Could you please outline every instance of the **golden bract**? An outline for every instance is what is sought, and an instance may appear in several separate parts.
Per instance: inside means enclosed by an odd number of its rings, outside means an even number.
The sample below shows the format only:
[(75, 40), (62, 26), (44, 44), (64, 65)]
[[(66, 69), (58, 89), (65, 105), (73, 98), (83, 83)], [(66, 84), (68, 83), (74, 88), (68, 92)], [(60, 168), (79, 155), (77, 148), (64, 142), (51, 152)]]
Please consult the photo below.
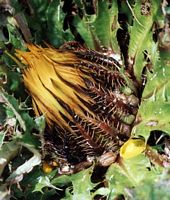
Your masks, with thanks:
[[(83, 75), (81, 71), (77, 68), (73, 68), (77, 61), (77, 57), (72, 52), (66, 52), (58, 50), (51, 48), (42, 48), (38, 46), (28, 45), (29, 52), (25, 52), (17, 50), (17, 56), (22, 62), (24, 64), (28, 66), (24, 71), (23, 76), (24, 82), (26, 87), (31, 94), (33, 101), (33, 105), (36, 115), (45, 114), (46, 120), (47, 118), (47, 123), (51, 125), (53, 121), (63, 127), (68, 126), (63, 119), (62, 114), (71, 120), (71, 117), (68, 112), (64, 109), (58, 101), (61, 100), (66, 104), (70, 106), (74, 111), (76, 113), (83, 115), (83, 112), (81, 111), (81, 107), (89, 112), (86, 106), (79, 100), (79, 96), (88, 102), (92, 101), (89, 97), (83, 93), (80, 93), (81, 89), (86, 87), (81, 77)], [(76, 91), (74, 87), (76, 87), (79, 92)]]

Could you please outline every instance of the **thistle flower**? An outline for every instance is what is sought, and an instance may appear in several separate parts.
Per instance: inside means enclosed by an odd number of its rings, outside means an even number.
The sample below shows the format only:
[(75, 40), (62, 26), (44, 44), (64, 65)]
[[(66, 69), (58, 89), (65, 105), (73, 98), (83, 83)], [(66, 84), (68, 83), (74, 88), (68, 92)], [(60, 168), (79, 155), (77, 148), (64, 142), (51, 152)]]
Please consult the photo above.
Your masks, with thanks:
[(55, 49), (51, 47), (43, 48), (33, 45), (28, 45), (29, 52), (17, 51), (16, 55), (27, 67), (23, 72), (23, 80), (28, 91), (32, 97), (33, 107), (36, 115), (44, 114), (49, 128), (55, 130), (48, 132), (45, 137), (47, 143), (50, 150), (55, 150), (58, 154), (66, 159), (71, 163), (78, 163), (85, 160), (90, 156), (99, 156), (106, 152), (111, 152), (118, 153), (121, 145), (129, 138), (132, 126), (137, 112), (139, 101), (137, 91), (130, 74), (114, 59), (98, 52), (83, 48), (62, 49)]

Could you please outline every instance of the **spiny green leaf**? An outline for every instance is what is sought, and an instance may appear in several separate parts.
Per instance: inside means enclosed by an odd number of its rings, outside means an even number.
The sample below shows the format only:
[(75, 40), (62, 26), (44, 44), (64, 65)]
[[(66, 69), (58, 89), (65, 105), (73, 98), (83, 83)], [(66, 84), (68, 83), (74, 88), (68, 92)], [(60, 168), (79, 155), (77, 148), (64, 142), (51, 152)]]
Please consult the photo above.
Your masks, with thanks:
[(21, 79), (21, 76), (16, 70), (12, 69), (12, 65), (15, 63), (12, 63), (11, 58), (7, 57), (7, 55), (3, 55), (2, 58), (2, 62), (4, 63), (0, 65), (0, 86), (4, 88), (5, 90), (6, 91), (10, 93), (14, 93), (14, 92), (19, 95), (21, 92), (23, 95), (23, 90), (22, 92), (20, 91), (24, 89)]
[(42, 176), (38, 178), (38, 182), (35, 186), (35, 188), (33, 192), (39, 192), (43, 193), (43, 188), (46, 187), (47, 187), (59, 190), (60, 189), (56, 187), (52, 184), (51, 183), (50, 178), (49, 180), (48, 176)]
[(51, 182), (53, 185), (63, 187), (61, 186), (65, 186), (71, 183), (71, 179), (70, 176), (66, 175), (61, 175), (63, 176), (60, 176), (56, 178), (54, 178)]
[(92, 199), (91, 192), (91, 191), (95, 186), (97, 184), (93, 184), (91, 181), (91, 177), (93, 169), (93, 166), (89, 168), (78, 173), (71, 176), (71, 180), (73, 185), (73, 190), (72, 195), (70, 192), (70, 196), (71, 195), (73, 199), (80, 199), (84, 198), (84, 200), (88, 200)]
[[(148, 180), (152, 180), (152, 181), (160, 174), (160, 170), (159, 169), (155, 170), (152, 168), (149, 159), (144, 156), (146, 155), (141, 154), (137, 156), (130, 159), (122, 160), (120, 164), (114, 163), (116, 164), (111, 165), (106, 174), (106, 179), (108, 180), (110, 192), (110, 199), (114, 198), (119, 194), (124, 194), (128, 197), (128, 190), (132, 190), (132, 188), (137, 187), (141, 187), (141, 186), (146, 179)], [(148, 170), (148, 168), (151, 168), (151, 171)]]
[(16, 100), (14, 96), (10, 95), (9, 96), (6, 92), (2, 92), (1, 90), (1, 94), (7, 106), (8, 106), (15, 116), (23, 130), (29, 132), (31, 131), (34, 126), (34, 122), (32, 118), (28, 115), (29, 114), (25, 112), (19, 108), (19, 104), (17, 100)]
[(62, 10), (61, 3), (59, 0), (55, 0), (50, 3), (46, 13), (47, 19), (47, 25), (48, 27), (47, 32), (47, 36), (51, 44), (52, 44), (56, 47), (60, 47), (64, 42), (73, 40), (73, 37), (70, 31), (71, 30), (68, 30), (64, 31), (63, 28), (64, 19), (65, 15)]
[(8, 18), (7, 28), (8, 30), (9, 38), (9, 42), (12, 43), (15, 48), (19, 48), (24, 50), (25, 49), (25, 45), (24, 41), (21, 36), (19, 32), (19, 31), (15, 25), (16, 23), (14, 18), (13, 17), (9, 17), (11, 18)]
[(117, 3), (114, 1), (109, 2), (100, 0), (97, 4), (97, 13), (93, 15), (90, 16), (84, 15), (83, 20), (78, 17), (75, 18), (75, 23), (74, 21), (77, 30), (85, 41), (86, 45), (91, 48), (94, 49), (98, 49), (102, 46), (109, 48), (111, 48), (114, 52), (119, 53), (119, 50), (116, 37), (117, 29), (119, 28), (118, 19), (118, 10)]
[[(144, 90), (142, 99), (141, 104), (138, 111), (138, 115), (137, 117), (140, 121), (133, 129), (133, 134), (140, 135), (142, 135), (147, 139), (149, 136), (150, 131), (155, 130), (160, 130), (166, 132), (170, 134), (170, 125), (169, 127), (170, 121), (169, 117), (170, 115), (170, 69), (169, 71), (170, 64), (169, 63), (170, 59), (166, 57), (166, 60), (161, 53), (161, 55), (157, 54), (155, 59), (153, 59), (153, 63), (154, 63), (152, 72), (147, 71), (147, 83)], [(156, 54), (158, 53), (157, 51)]]
[(78, 16), (76, 18), (75, 16), (74, 23), (75, 25), (77, 30), (80, 34), (84, 40), (87, 46), (92, 49), (95, 49), (94, 39), (95, 37), (91, 29), (89, 21), (90, 21), (90, 17), (85, 17), (81, 20)]
[(140, 80), (142, 69), (143, 71), (144, 63), (144, 51), (151, 53), (150, 52), (151, 47), (152, 49), (152, 45), (153, 41), (151, 28), (152, 28), (154, 21), (154, 19), (159, 9), (159, 0), (154, 1), (154, 0), (149, 1), (150, 5), (150, 10), (148, 14), (142, 14), (142, 2), (138, 0), (137, 0), (132, 11), (133, 11), (134, 19), (133, 24), (130, 28), (129, 26), (130, 37), (129, 48), (128, 52), (130, 57), (133, 61), (135, 74), (138, 80)]
[(115, 40), (118, 27), (119, 27), (118, 22), (118, 9), (117, 4), (115, 1), (111, 1), (110, 6), (111, 6), (110, 9), (107, 1), (103, 1), (99, 0), (98, 3), (97, 16), (94, 22), (93, 24), (92, 22), (92, 26), (94, 26), (95, 34), (100, 42), (100, 44), (104, 46), (105, 47), (110, 47), (115, 51), (117, 50), (113, 47), (118, 47), (117, 42), (117, 40)]
[(140, 123), (135, 126), (134, 127), (132, 133), (132, 134), (144, 136), (146, 140), (148, 139), (150, 131), (155, 130), (160, 130), (165, 132), (170, 133), (170, 125), (169, 127), (170, 121), (169, 115), (170, 111), (170, 102), (154, 101), (150, 101), (148, 100), (144, 102), (143, 101), (139, 109), (138, 116), (141, 121)]
[(93, 169), (93, 166), (89, 168), (81, 171), (81, 172), (74, 174), (70, 176), (66, 175), (53, 179), (51, 183), (54, 185), (59, 186), (67, 185), (71, 183), (73, 184), (66, 190), (66, 194), (65, 198), (62, 199), (64, 200), (73, 199), (77, 199), (92, 200), (95, 195), (99, 194), (106, 195), (108, 194), (108, 190), (102, 189), (98, 191), (95, 192), (97, 193), (92, 193), (92, 189), (97, 185), (91, 182), (91, 177)]

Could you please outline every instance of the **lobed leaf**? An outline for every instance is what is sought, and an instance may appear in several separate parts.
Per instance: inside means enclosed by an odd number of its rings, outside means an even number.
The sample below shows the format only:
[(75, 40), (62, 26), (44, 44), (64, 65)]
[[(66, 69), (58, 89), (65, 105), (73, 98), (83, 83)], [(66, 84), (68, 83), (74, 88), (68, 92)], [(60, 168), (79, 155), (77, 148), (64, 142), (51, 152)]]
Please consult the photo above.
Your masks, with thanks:
[(76, 17), (75, 21), (75, 25), (77, 30), (80, 34), (84, 40), (86, 45), (90, 48), (93, 49), (97, 49), (99, 50), (102, 46), (108, 48), (112, 49), (114, 52), (119, 53), (119, 49), (116, 37), (117, 31), (119, 27), (118, 20), (118, 7), (116, 2), (114, 1), (109, 1), (111, 2), (99, 0), (97, 3), (97, 10), (95, 14), (90, 16), (86, 15), (85, 14), (82, 20), (78, 17)]
[[(144, 52), (148, 52), (150, 55), (151, 51), (153, 42), (152, 29), (151, 31), (154, 21), (155, 17), (157, 14), (159, 10), (159, 0), (153, 1), (155, 0), (149, 1), (150, 5), (150, 10), (148, 14), (142, 14), (142, 2), (138, 0), (137, 0), (132, 11), (134, 16), (133, 25), (129, 27), (130, 38), (129, 45), (128, 53), (131, 60), (132, 60), (135, 74), (138, 80), (140, 80), (142, 72), (144, 65)], [(146, 4), (145, 0), (143, 3), (145, 2)]]
[(155, 130), (159, 130), (165, 132), (170, 133), (170, 125), (169, 127), (170, 122), (169, 118), (170, 114), (170, 69), (169, 58), (162, 53), (163, 54), (158, 54), (158, 52), (157, 51), (156, 59), (154, 59), (154, 64), (152, 72), (148, 71), (147, 76), (147, 83), (144, 90), (141, 104), (139, 108), (138, 113), (137, 120), (139, 120), (139, 123), (135, 126), (134, 127), (132, 133), (136, 135), (142, 135), (147, 139), (149, 136), (150, 131)]

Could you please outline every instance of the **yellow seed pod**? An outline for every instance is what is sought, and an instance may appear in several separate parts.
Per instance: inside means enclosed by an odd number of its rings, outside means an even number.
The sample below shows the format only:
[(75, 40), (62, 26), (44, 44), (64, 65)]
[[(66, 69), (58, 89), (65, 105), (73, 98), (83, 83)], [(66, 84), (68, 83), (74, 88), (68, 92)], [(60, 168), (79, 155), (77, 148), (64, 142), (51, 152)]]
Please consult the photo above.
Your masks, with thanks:
[(140, 154), (146, 149), (146, 145), (144, 140), (140, 138), (130, 138), (129, 140), (124, 143), (120, 149), (120, 156), (125, 159), (128, 159), (136, 156)]
[(51, 165), (47, 163), (43, 163), (42, 168), (43, 172), (48, 174), (49, 173), (53, 170), (53, 166), (51, 166)]

